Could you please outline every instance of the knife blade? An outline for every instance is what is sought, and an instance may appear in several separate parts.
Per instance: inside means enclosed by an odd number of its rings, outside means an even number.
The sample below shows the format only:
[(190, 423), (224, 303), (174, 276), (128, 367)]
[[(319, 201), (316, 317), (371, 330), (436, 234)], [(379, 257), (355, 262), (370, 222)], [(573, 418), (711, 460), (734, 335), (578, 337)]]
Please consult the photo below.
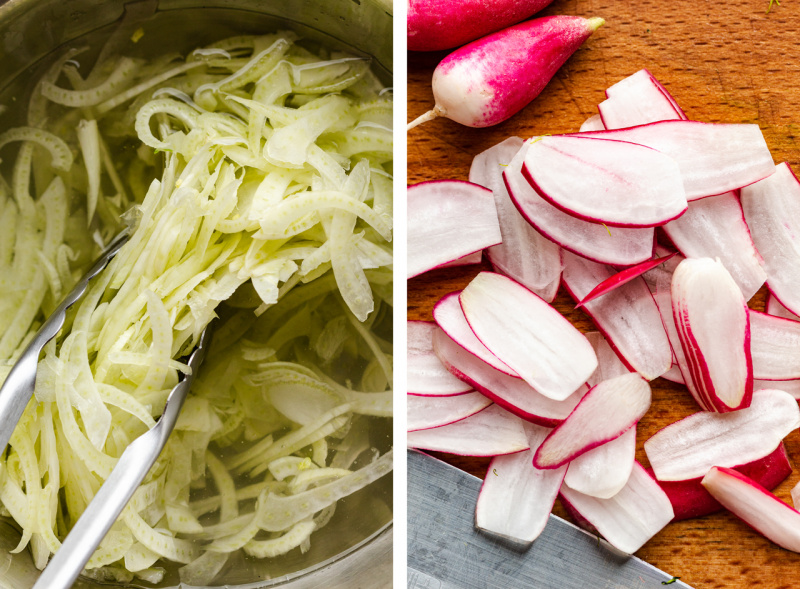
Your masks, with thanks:
[(605, 542), (552, 514), (545, 529), (531, 546), (520, 547), (477, 530), (474, 525), (475, 506), (482, 480), (421, 452), (409, 451), (407, 455), (408, 483), (407, 516), (408, 551), (407, 562), (407, 589), (581, 589), (692, 589), (687, 584), (635, 557), (621, 554)]

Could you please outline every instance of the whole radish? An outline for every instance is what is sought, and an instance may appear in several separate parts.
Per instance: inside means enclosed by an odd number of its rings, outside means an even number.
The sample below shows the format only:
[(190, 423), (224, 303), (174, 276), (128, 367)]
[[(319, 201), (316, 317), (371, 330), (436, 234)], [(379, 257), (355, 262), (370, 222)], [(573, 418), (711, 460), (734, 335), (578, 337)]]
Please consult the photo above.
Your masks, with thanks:
[(550, 4), (553, 0), (408, 0), (407, 37), (408, 49), (414, 51), (434, 51), (456, 47), (507, 27), (526, 19)]
[(559, 68), (604, 21), (602, 18), (586, 18), (571, 16), (552, 16), (525, 22), (477, 40), (457, 50), (445, 58), (434, 71), (432, 84), (435, 101), (435, 107), (408, 125), (408, 129), (437, 117), (446, 117), (469, 127), (486, 127), (505, 121), (537, 97)]

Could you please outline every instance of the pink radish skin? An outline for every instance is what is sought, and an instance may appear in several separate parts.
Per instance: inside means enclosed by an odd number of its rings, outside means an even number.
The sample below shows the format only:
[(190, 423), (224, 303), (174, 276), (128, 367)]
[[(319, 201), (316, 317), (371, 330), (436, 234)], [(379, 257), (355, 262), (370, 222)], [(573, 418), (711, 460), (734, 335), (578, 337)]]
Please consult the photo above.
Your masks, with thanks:
[(541, 394), (558, 401), (566, 400), (597, 368), (597, 358), (588, 340), (564, 317), (539, 297), (512, 279), (495, 273), (480, 272), (458, 296), (465, 316), (474, 333), (489, 350)]
[(550, 4), (552, 0), (501, 0), (488, 3), (484, 0), (409, 0), (407, 18), (407, 48), (411, 51), (436, 51), (456, 47), (525, 20)]
[(793, 313), (800, 314), (800, 183), (788, 164), (782, 163), (773, 167), (774, 174), (757, 183), (747, 187), (741, 191), (741, 201), (746, 221), (756, 247), (763, 259), (763, 266), (767, 274), (767, 285), (770, 291), (783, 306)]
[(469, 180), (492, 190), (495, 198), (503, 243), (488, 248), (487, 255), (496, 271), (512, 278), (527, 287), (549, 303), (554, 300), (560, 281), (562, 263), (560, 247), (543, 236), (519, 213), (509, 195), (503, 180), (503, 171), (523, 145), (522, 138), (511, 137), (474, 157), (470, 170)]
[(444, 296), (435, 306), (433, 312), (434, 319), (441, 329), (454, 341), (465, 350), (493, 368), (511, 377), (520, 378), (517, 373), (488, 350), (484, 344), (479, 340), (472, 330), (464, 315), (459, 299), (461, 290)]
[(639, 263), (651, 258), (653, 249), (654, 232), (652, 228), (637, 229), (625, 228), (617, 228), (612, 231), (607, 227), (570, 216), (543, 199), (530, 185), (522, 174), (522, 167), (527, 147), (523, 147), (511, 161), (503, 174), (504, 180), (510, 196), (517, 208), (525, 219), (547, 238), (569, 251), (596, 262), (626, 266)]
[(794, 552), (800, 552), (800, 513), (751, 479), (729, 468), (721, 467), (712, 467), (701, 482), (717, 501), (755, 530), (779, 546)]
[(568, 470), (563, 483), (571, 489), (593, 497), (608, 499), (617, 494), (626, 484), (632, 471), (635, 460), (636, 438), (636, 430), (635, 426), (617, 438), (595, 448), (573, 460), (569, 464)]
[(407, 446), (416, 449), (438, 451), (467, 456), (495, 456), (520, 452), (529, 448), (523, 425), (523, 421), (493, 403), (487, 408), (469, 417), (444, 426), (407, 433)]
[(606, 499), (591, 497), (573, 490), (565, 485), (561, 487), (561, 497), (568, 509), (579, 514), (580, 520), (587, 522), (613, 546), (624, 553), (633, 554), (672, 520), (674, 512), (667, 496), (639, 463), (635, 462), (630, 476), (625, 486), (613, 497)]
[(605, 129), (617, 129), (666, 120), (686, 119), (669, 94), (655, 79), (647, 70), (643, 69), (609, 87), (606, 92), (608, 99), (601, 103), (598, 107)]
[(522, 173), (541, 197), (566, 213), (585, 220), (614, 227), (651, 227), (663, 224), (682, 215), (687, 208), (680, 171), (676, 162), (669, 156), (647, 147), (623, 141), (608, 141), (585, 135), (538, 137), (529, 144), (525, 157)]
[(407, 432), (434, 428), (454, 423), (475, 414), (491, 405), (491, 401), (477, 391), (466, 394), (448, 397), (435, 397), (407, 396)]
[(532, 543), (541, 533), (546, 525), (566, 472), (566, 466), (553, 470), (540, 470), (531, 465), (532, 454), (550, 431), (546, 428), (528, 423), (525, 428), (530, 450), (511, 455), (496, 457), (491, 461), (479, 494), (476, 507), (476, 527), (485, 531), (519, 543)]
[[(599, 298), (587, 303), (584, 308), (625, 365), (648, 380), (653, 380), (670, 368), (672, 360), (672, 353), (667, 336), (664, 331), (658, 309), (649, 290), (640, 276)], [(567, 252), (564, 257), (563, 283), (570, 296), (577, 301), (584, 297), (598, 284), (614, 275), (613, 268), (589, 261)]]
[(662, 429), (644, 443), (644, 448), (656, 477), (661, 481), (677, 481), (701, 477), (714, 465), (733, 467), (760, 459), (772, 453), (786, 436), (800, 426), (800, 409), (796, 400), (786, 392), (775, 390), (761, 390), (755, 392), (750, 407), (736, 412), (722, 414), (702, 411), (678, 421)]
[(750, 322), (747, 304), (739, 288), (721, 262), (705, 258), (683, 260), (673, 274), (671, 290), (673, 316), (690, 375), (683, 375), (691, 379), (706, 410), (721, 412), (735, 411), (749, 406), (753, 391), (753, 365), (750, 344)]
[(561, 423), (572, 411), (589, 388), (584, 384), (564, 401), (555, 401), (540, 394), (519, 378), (513, 378), (495, 369), (459, 346), (442, 331), (434, 335), (434, 348), (441, 361), (451, 373), (471, 386), (502, 407), (520, 418), (544, 427), (554, 427)]
[(751, 349), (754, 377), (765, 380), (792, 380), (800, 378), (800, 322), (766, 314), (750, 309), (749, 314), (751, 329)]
[(715, 124), (677, 120), (659, 122), (616, 130), (608, 130), (581, 134), (580, 137), (592, 137), (637, 143), (657, 150), (675, 159), (681, 171), (687, 200), (693, 200), (725, 193), (754, 183), (772, 174), (775, 168), (768, 148), (759, 127), (754, 124)]
[(604, 381), (590, 389), (563, 423), (553, 430), (536, 452), (533, 463), (537, 468), (549, 469), (558, 468), (592, 449), (620, 436), (636, 424), (650, 407), (651, 393), (648, 383), (637, 374), (632, 373)]
[(663, 226), (664, 232), (685, 257), (694, 258), (718, 258), (729, 272), (741, 290), (746, 300), (750, 299), (766, 281), (766, 273), (761, 264), (761, 258), (756, 250), (746, 223), (739, 200), (735, 192), (728, 193), (691, 202), (686, 213), (679, 218)]
[(501, 237), (494, 200), (490, 190), (472, 183), (456, 180), (440, 180), (421, 183), (407, 187), (408, 207), (408, 230), (407, 277), (411, 278), (420, 274), (481, 250), (486, 247), (500, 243)]
[(433, 338), (435, 331), (442, 331), (435, 323), (422, 321), (407, 321), (407, 386), (409, 394), (425, 396), (447, 396), (463, 394), (470, 391), (471, 387), (451, 375), (436, 356), (433, 350)]
[(587, 295), (581, 299), (575, 308), (579, 308), (594, 299), (605, 294), (626, 283), (640, 276), (655, 267), (669, 260), (677, 254), (677, 251), (667, 256), (641, 263), (620, 272), (605, 280), (599, 284)]
[(408, 125), (408, 129), (437, 117), (445, 117), (469, 127), (485, 127), (497, 124), (508, 119), (537, 97), (557, 71), (594, 31), (604, 23), (603, 19), (568, 16), (553, 16), (527, 21), (479, 39), (453, 52), (438, 65), (433, 74), (432, 85), (435, 107)]
[[(702, 477), (682, 481), (666, 481), (658, 483), (669, 498), (675, 514), (673, 521), (678, 521), (708, 515), (722, 510), (723, 506), (712, 497), (701, 483)], [(792, 469), (784, 446), (782, 442), (777, 449), (767, 456), (744, 465), (733, 467), (737, 471), (754, 480), (760, 485), (770, 490), (774, 489), (791, 474)]]

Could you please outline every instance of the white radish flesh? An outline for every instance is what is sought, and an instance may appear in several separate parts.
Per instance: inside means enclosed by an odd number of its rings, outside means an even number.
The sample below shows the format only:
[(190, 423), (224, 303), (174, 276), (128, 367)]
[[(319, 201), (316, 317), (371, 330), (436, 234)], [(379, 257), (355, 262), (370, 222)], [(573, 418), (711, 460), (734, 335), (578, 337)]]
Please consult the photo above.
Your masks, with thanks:
[(751, 329), (751, 336), (750, 340), (754, 377), (759, 379), (775, 381), (782, 380), (791, 380), (800, 378), (800, 322), (749, 310), (749, 314)]
[(593, 449), (570, 462), (564, 482), (569, 488), (589, 496), (605, 499), (613, 497), (625, 486), (631, 474), (635, 460), (636, 438), (636, 430), (635, 425), (619, 437)]
[(709, 412), (700, 412), (689, 416), (662, 429), (644, 443), (644, 448), (655, 475), (659, 480), (672, 481), (702, 477), (713, 465), (731, 467), (754, 461), (770, 454), (788, 434), (800, 426), (800, 409), (796, 400), (784, 391), (768, 390), (755, 391), (750, 407), (734, 412), (722, 414)]
[(444, 180), (419, 183), (408, 187), (408, 233), (407, 276), (410, 278), (488, 247), (500, 243), (501, 238), (493, 196), (486, 188), (468, 182), (453, 180)]
[(650, 148), (622, 141), (608, 141), (580, 135), (537, 138), (528, 145), (523, 168), (523, 174), (540, 195), (553, 205), (573, 216), (593, 222), (620, 227), (650, 227), (663, 224), (683, 214), (687, 207), (680, 170), (676, 162), (669, 156)]
[(441, 329), (434, 323), (422, 321), (407, 321), (407, 387), (409, 394), (429, 396), (445, 396), (462, 394), (470, 391), (471, 387), (453, 376), (442, 364), (434, 353), (433, 348), (433, 334)]
[(469, 417), (451, 424), (435, 428), (407, 433), (407, 446), (413, 448), (438, 451), (467, 456), (492, 456), (516, 453), (529, 448), (522, 420), (496, 405), (491, 406)]
[(788, 310), (777, 298), (770, 293), (767, 293), (766, 306), (766, 313), (774, 316), (800, 321), (800, 316), (797, 315)]
[(471, 392), (466, 394), (448, 397), (437, 397), (407, 396), (407, 432), (416, 431), (438, 427), (454, 423), (475, 414), (489, 406), (491, 402), (488, 398), (477, 392)]
[(535, 294), (509, 278), (498, 274), (482, 272), (462, 291), (459, 297), (464, 314), (472, 330), (485, 346), (541, 394), (556, 400), (564, 400), (583, 384), (597, 367), (597, 359), (589, 342), (569, 321)]
[(627, 266), (650, 259), (653, 250), (654, 232), (652, 228), (617, 228), (611, 229), (602, 225), (585, 221), (567, 214), (543, 199), (530, 185), (522, 174), (522, 167), (527, 147), (523, 147), (511, 161), (503, 174), (507, 189), (514, 203), (525, 219), (546, 237), (565, 249), (592, 260), (603, 263)]
[(739, 288), (721, 262), (707, 258), (683, 260), (673, 274), (671, 290), (673, 317), (692, 379), (706, 410), (723, 412), (736, 410), (749, 406), (753, 391), (753, 368), (750, 347), (750, 323), (747, 305)]
[(459, 346), (442, 331), (434, 335), (434, 349), (447, 369), (503, 408), (525, 420), (546, 427), (554, 427), (563, 421), (571, 412), (588, 389), (584, 384), (564, 401), (556, 401), (542, 395), (532, 388), (523, 380), (511, 377), (495, 369)]
[(483, 251), (478, 251), (473, 253), (457, 259), (446, 263), (439, 266), (436, 268), (442, 268), (462, 266), (469, 265), (479, 265), (482, 261)]
[(649, 409), (651, 401), (651, 391), (648, 383), (637, 374), (631, 373), (604, 381), (589, 390), (566, 420), (553, 431), (539, 448), (534, 458), (534, 465), (540, 468), (556, 468), (601, 445), (620, 436), (633, 427)]
[(668, 497), (640, 464), (636, 463), (626, 484), (616, 495), (608, 499), (600, 499), (580, 493), (562, 484), (561, 495), (580, 516), (593, 526), (612, 546), (628, 554), (634, 553), (671, 521), (674, 514)]
[(564, 478), (566, 467), (552, 470), (540, 470), (531, 465), (533, 454), (549, 432), (547, 428), (528, 423), (524, 426), (530, 447), (528, 451), (494, 458), (490, 464), (479, 494), (476, 507), (476, 527), (483, 530), (520, 543), (529, 543), (534, 541), (544, 529)]
[(632, 372), (624, 364), (605, 338), (600, 332), (587, 332), (585, 335), (591, 344), (595, 352), (598, 359), (598, 367), (587, 381), (587, 386), (592, 387), (603, 381)]
[(599, 114), (595, 114), (588, 118), (580, 127), (579, 132), (606, 130), (603, 124), (601, 116)]
[(597, 106), (604, 125), (605, 129), (616, 129), (667, 120), (685, 119), (680, 110), (666, 91), (647, 70), (643, 69), (609, 87), (606, 91), (608, 98)]
[(553, 300), (559, 285), (561, 272), (561, 255), (559, 246), (543, 236), (520, 214), (509, 195), (503, 179), (503, 171), (523, 145), (522, 138), (512, 137), (475, 156), (470, 169), (469, 180), (492, 190), (495, 200), (503, 243), (488, 248), (487, 255), (495, 270), (516, 280), (549, 302)]

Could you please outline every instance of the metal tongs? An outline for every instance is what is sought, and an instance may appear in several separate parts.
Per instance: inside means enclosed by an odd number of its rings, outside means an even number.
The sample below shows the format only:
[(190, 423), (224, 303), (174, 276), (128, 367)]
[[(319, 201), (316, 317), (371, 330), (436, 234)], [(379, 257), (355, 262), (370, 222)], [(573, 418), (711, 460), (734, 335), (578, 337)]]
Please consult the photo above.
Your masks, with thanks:
[[(163, 413), (153, 428), (136, 439), (125, 449), (111, 473), (36, 582), (33, 589), (69, 589), (114, 523), (162, 451), (176, 423), (184, 401), (207, 350), (213, 328), (210, 324), (202, 331), (197, 345), (187, 360), (190, 370), (169, 393)], [(92, 266), (46, 321), (13, 366), (0, 390), (0, 453), (4, 452), (15, 427), (34, 392), (39, 355), (44, 346), (56, 335), (64, 324), (67, 310), (85, 294), (90, 280), (101, 272), (129, 238), (130, 234), (127, 229), (116, 236)]]

